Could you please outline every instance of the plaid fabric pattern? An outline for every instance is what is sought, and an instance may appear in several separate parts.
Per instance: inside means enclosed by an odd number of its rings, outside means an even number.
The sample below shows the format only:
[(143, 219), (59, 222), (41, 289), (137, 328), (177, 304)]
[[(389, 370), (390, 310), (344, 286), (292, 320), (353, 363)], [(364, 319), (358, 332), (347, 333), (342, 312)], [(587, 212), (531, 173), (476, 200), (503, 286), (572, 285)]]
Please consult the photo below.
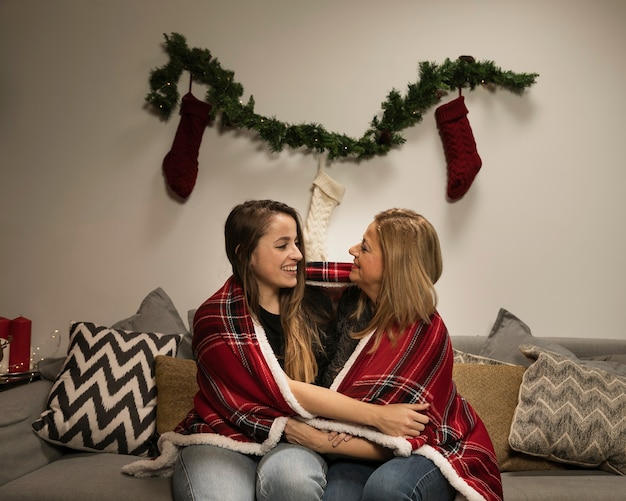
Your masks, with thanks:
[(427, 412), (430, 422), (420, 436), (408, 440), (414, 453), (421, 454), (433, 460), (455, 488), (469, 499), (501, 500), (502, 496), (501, 480), (494, 449), (485, 426), (472, 408), (457, 392), (452, 379), (453, 353), (447, 329), (439, 314), (434, 313), (429, 324), (420, 321), (409, 328), (392, 344), (388, 337), (384, 335), (376, 352), (369, 352), (373, 342), (373, 336), (363, 339), (336, 379), (331, 388), (354, 398), (378, 404), (403, 403), (431, 403)]
[[(297, 414), (282, 394), (277, 378), (286, 385), (285, 376), (272, 353), (266, 338), (259, 326), (255, 326), (247, 309), (241, 284), (232, 276), (222, 287), (197, 310), (194, 320), (194, 335), (192, 347), (197, 358), (199, 390), (194, 399), (194, 408), (175, 431), (186, 434), (217, 434), (228, 438), (238, 451), (237, 443), (263, 443), (269, 440), (274, 443), (282, 431), (278, 431), (278, 436), (270, 440), (270, 432), (275, 419), (281, 416), (291, 416)], [(246, 452), (261, 453), (261, 448), (244, 448)], [(268, 441), (263, 447), (272, 447)]]
[[(194, 402), (195, 407), (174, 433), (162, 435), (161, 440), (183, 446), (193, 443), (210, 443), (246, 453), (264, 454), (280, 441), (287, 416), (299, 416), (321, 429), (335, 429), (367, 438), (395, 450), (398, 455), (421, 454), (433, 460), (453, 486), (469, 500), (502, 500), (502, 490), (497, 461), (487, 430), (478, 416), (465, 400), (457, 394), (452, 378), (453, 352), (446, 327), (438, 314), (433, 314), (429, 324), (421, 322), (413, 325), (397, 339), (394, 346), (385, 335), (378, 349), (370, 353), (372, 337), (363, 339), (336, 378), (331, 388), (354, 398), (377, 404), (428, 402), (430, 423), (422, 435), (409, 440), (399, 437), (390, 437), (368, 428), (314, 418), (301, 407), (289, 390), (285, 376), (270, 348), (262, 328), (254, 324), (246, 308), (241, 286), (232, 276), (222, 288), (199, 308), (195, 316), (193, 348), (197, 358), (199, 390)], [(332, 284), (349, 283), (350, 263), (308, 263), (306, 280)], [(139, 468), (155, 468), (169, 460), (165, 458), (153, 465)]]
[(327, 286), (331, 286), (335, 283), (342, 284), (349, 284), (350, 282), (349, 276), (352, 265), (352, 263), (337, 262), (309, 262), (306, 266), (306, 278), (308, 283), (321, 283)]
[[(196, 356), (198, 367), (198, 384), (200, 389), (194, 400), (194, 408), (174, 431), (187, 434), (217, 434), (229, 438), (229, 444), (236, 449), (259, 453), (276, 442), (282, 432), (282, 427), (277, 425), (273, 436), (270, 431), (277, 417), (298, 415), (310, 417), (297, 403), (287, 387), (285, 376), (270, 348), (262, 328), (255, 326), (247, 308), (242, 285), (232, 276), (222, 287), (197, 310), (194, 319), (194, 335), (192, 348)], [(307, 280), (324, 283), (349, 283), (350, 263), (317, 262), (306, 264)], [(253, 443), (264, 444), (261, 448), (254, 447)], [(252, 444), (242, 449), (241, 443)]]

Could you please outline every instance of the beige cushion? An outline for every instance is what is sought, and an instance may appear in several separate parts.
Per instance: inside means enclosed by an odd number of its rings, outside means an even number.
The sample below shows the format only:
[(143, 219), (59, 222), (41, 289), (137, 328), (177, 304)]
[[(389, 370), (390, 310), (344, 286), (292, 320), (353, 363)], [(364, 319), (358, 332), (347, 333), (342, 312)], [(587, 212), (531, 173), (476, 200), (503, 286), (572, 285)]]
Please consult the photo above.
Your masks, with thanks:
[[(561, 465), (512, 450), (508, 443), (508, 439), (513, 413), (517, 404), (517, 396), (525, 368), (520, 366), (473, 364), (454, 364), (453, 375), (459, 393), (471, 404), (483, 421), (491, 437), (499, 463), (501, 471), (517, 471), (563, 469)], [(174, 429), (186, 416), (193, 406), (193, 399), (198, 389), (196, 378), (196, 365), (194, 361), (162, 356), (156, 357), (157, 410), (157, 432), (161, 434)]]
[(157, 389), (157, 404), (156, 427), (158, 435), (168, 431), (172, 431), (186, 416), (193, 407), (193, 400), (198, 388), (196, 377), (196, 361), (164, 356), (157, 356), (155, 360), (155, 373)]
[(508, 440), (512, 418), (518, 401), (518, 392), (525, 370), (524, 366), (481, 364), (471, 363), (469, 364), (455, 364), (453, 370), (453, 378), (457, 386), (457, 390), (470, 404), (478, 414), (484, 423), (490, 435), (501, 471), (520, 471), (562, 469), (562, 465), (514, 451), (510, 446)]

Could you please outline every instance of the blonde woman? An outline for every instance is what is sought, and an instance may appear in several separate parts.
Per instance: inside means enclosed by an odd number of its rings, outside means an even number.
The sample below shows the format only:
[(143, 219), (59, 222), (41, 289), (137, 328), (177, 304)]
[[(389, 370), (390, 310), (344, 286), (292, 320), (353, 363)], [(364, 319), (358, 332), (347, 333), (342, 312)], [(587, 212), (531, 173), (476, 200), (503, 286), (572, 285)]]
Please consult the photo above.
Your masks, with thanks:
[[(322, 423), (309, 421), (314, 427), (299, 420), (290, 419), (286, 431), (288, 440), (336, 458), (330, 462), (324, 499), (341, 501), (402, 500), (453, 500), (458, 491), (470, 500), (502, 500), (502, 486), (495, 453), (486, 429), (477, 414), (456, 391), (452, 378), (453, 355), (447, 330), (436, 309), (437, 297), (434, 286), (442, 272), (442, 258), (439, 240), (435, 229), (425, 218), (411, 210), (391, 209), (378, 214), (367, 228), (361, 242), (348, 250), (354, 259), (349, 279), (358, 287), (348, 289), (341, 298), (339, 308), (339, 330), (344, 333), (344, 342), (352, 344), (353, 352), (340, 349), (330, 371), (335, 377), (330, 388), (363, 401), (379, 404), (405, 402), (430, 404), (425, 412), (430, 422), (419, 435), (390, 440), (387, 445), (377, 437), (358, 431), (347, 436), (336, 431), (350, 432), (328, 423), (333, 433), (324, 432)], [(315, 392), (309, 386), (293, 381), (291, 389), (304, 406)]]

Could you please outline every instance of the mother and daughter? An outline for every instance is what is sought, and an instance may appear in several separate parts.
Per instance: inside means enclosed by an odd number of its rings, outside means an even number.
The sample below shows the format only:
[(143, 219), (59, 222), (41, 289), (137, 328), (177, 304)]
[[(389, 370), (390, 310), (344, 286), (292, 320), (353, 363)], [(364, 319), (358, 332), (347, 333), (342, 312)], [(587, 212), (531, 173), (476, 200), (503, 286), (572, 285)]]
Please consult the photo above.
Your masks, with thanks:
[[(306, 285), (306, 258), (299, 215), (292, 207), (269, 199), (243, 202), (232, 210), (225, 223), (225, 245), (233, 276), (197, 310), (194, 321), (193, 347), (197, 362), (198, 393), (188, 417), (174, 431), (161, 436), (161, 450), (175, 451), (173, 490), (175, 500), (342, 500), (453, 500), (458, 493), (470, 500), (502, 500), (501, 480), (493, 447), (482, 421), (467, 402), (457, 394), (452, 379), (453, 352), (447, 330), (436, 309), (437, 298), (434, 287), (442, 272), (442, 258), (437, 232), (427, 220), (411, 210), (391, 209), (377, 214), (358, 244), (348, 250), (353, 257), (348, 279), (357, 287), (346, 287), (336, 310), (326, 293)], [(327, 280), (340, 280), (332, 266), (323, 273)]]

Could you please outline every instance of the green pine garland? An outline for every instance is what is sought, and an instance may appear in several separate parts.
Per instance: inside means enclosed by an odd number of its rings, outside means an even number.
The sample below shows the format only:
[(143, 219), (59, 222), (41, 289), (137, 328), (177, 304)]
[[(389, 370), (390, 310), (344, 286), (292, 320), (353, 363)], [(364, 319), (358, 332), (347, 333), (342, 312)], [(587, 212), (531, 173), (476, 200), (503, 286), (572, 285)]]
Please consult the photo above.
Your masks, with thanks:
[(286, 146), (293, 148), (304, 148), (309, 151), (326, 152), (330, 159), (341, 158), (362, 159), (385, 154), (394, 146), (406, 142), (400, 131), (421, 122), (424, 111), (435, 105), (450, 91), (465, 88), (473, 90), (479, 85), (503, 88), (517, 94), (534, 84), (538, 74), (503, 71), (491, 61), (476, 62), (471, 56), (461, 56), (455, 62), (447, 58), (441, 66), (430, 62), (419, 62), (419, 82), (409, 84), (404, 98), (397, 90), (393, 89), (382, 104), (382, 117), (374, 116), (367, 131), (358, 139), (342, 134), (327, 131), (321, 124), (309, 123), (295, 125), (282, 122), (274, 117), (267, 117), (256, 114), (254, 110), (255, 101), (251, 95), (246, 105), (241, 102), (244, 91), (243, 86), (234, 79), (234, 72), (223, 68), (207, 49), (188, 48), (185, 38), (179, 34), (165, 35), (169, 63), (152, 71), (150, 77), (151, 92), (146, 96), (146, 100), (155, 107), (164, 119), (168, 119), (180, 98), (177, 85), (183, 71), (188, 71), (193, 81), (209, 86), (205, 100), (213, 105), (212, 118), (221, 113), (221, 124), (226, 127), (248, 129), (256, 132), (260, 138), (268, 144), (272, 151), (280, 151)]

